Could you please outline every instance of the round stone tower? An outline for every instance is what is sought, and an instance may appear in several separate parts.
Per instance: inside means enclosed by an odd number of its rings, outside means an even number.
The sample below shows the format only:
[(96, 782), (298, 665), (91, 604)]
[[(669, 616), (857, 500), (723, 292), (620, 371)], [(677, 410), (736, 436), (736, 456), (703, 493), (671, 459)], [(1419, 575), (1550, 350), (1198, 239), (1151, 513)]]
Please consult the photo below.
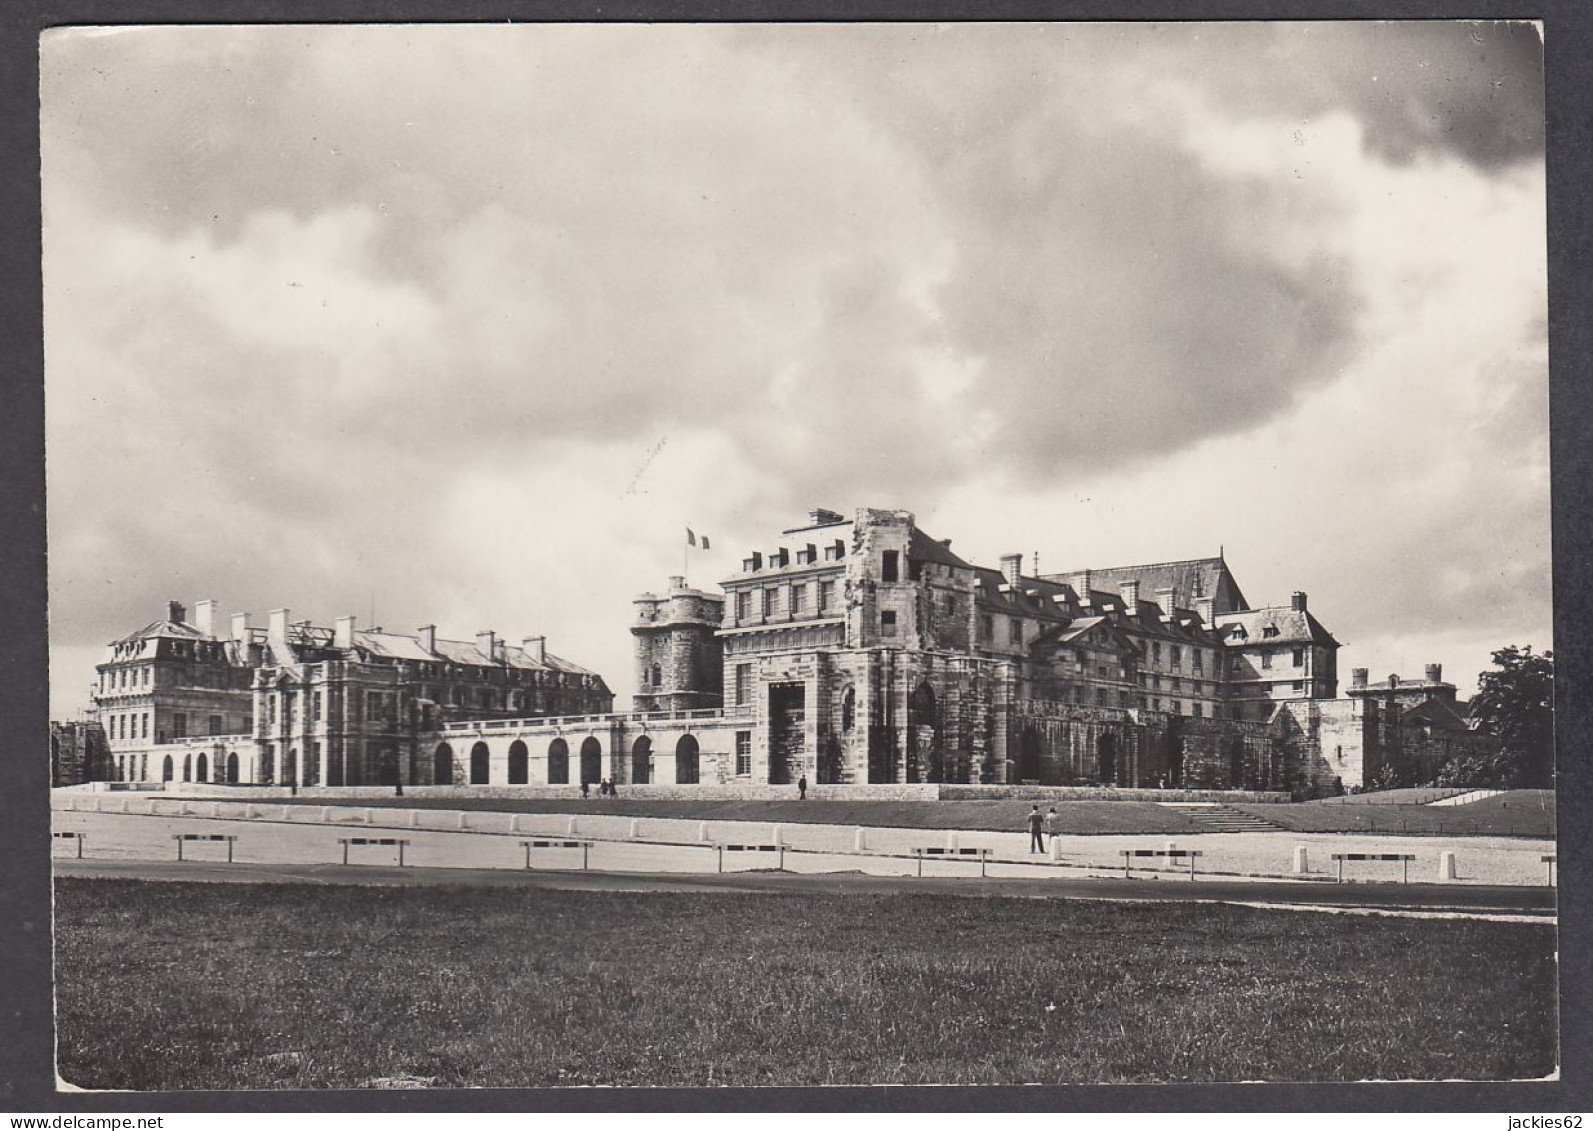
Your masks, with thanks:
[(664, 596), (646, 593), (635, 598), (636, 616), (631, 629), (635, 643), (637, 685), (633, 709), (648, 712), (711, 709), (723, 706), (723, 660), (716, 634), (723, 619), (724, 597), (688, 587), (683, 577), (674, 576)]

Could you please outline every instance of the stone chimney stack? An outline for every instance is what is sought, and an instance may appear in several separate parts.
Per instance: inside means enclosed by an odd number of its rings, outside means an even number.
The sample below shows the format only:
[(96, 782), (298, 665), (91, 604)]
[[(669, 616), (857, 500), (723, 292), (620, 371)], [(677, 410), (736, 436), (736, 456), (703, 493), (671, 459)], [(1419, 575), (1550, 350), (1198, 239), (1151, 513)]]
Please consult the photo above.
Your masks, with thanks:
[(1023, 555), (1019, 553), (1009, 553), (1001, 556), (999, 560), (1002, 573), (1008, 585), (1014, 588), (1018, 586), (1021, 573), (1022, 559)]
[(353, 614), (337, 617), (334, 623), (334, 647), (343, 650), (353, 649), (356, 618)]
[(285, 649), (287, 642), (290, 610), (286, 609), (271, 610), (268, 616), (268, 639), (275, 646)]
[(167, 619), (172, 622), (177, 623), (186, 623), (186, 608), (181, 602), (175, 601), (168, 601), (168, 612)]
[(246, 611), (232, 614), (231, 619), (231, 639), (241, 643), (247, 642), (249, 635), (249, 615)]
[(1128, 615), (1137, 616), (1139, 612), (1139, 583), (1137, 579), (1123, 581), (1120, 585), (1120, 593)]
[(1365, 668), (1353, 668), (1351, 672), (1351, 687), (1364, 689), (1368, 686), (1369, 669)]
[(417, 631), (418, 640), (421, 646), (427, 653), (436, 653), (436, 627), (433, 623), (419, 627)]
[(1426, 664), (1426, 681), (1430, 683), (1442, 683), (1442, 664)]
[(1156, 591), (1157, 603), (1160, 607), (1164, 615), (1170, 618), (1174, 616), (1177, 597), (1175, 588), (1163, 588)]
[(502, 658), (498, 639), (494, 631), (488, 630), (477, 633), (477, 649), (491, 661), (496, 661)]
[(1089, 608), (1092, 604), (1092, 571), (1087, 569), (1075, 574), (1071, 581), (1071, 586), (1083, 608)]
[(1291, 594), (1291, 606), (1294, 611), (1302, 612), (1307, 611), (1308, 604), (1306, 592), (1296, 591)]
[(546, 664), (546, 657), (545, 636), (537, 636), (524, 639), (522, 646), (524, 651), (536, 662), (540, 664)]
[(1193, 603), (1197, 614), (1207, 627), (1214, 627), (1215, 615), (1215, 598), (1208, 596), (1196, 597)]
[(212, 599), (198, 601), (195, 607), (195, 620), (194, 625), (202, 635), (208, 638), (214, 638), (215, 632), (218, 602)]

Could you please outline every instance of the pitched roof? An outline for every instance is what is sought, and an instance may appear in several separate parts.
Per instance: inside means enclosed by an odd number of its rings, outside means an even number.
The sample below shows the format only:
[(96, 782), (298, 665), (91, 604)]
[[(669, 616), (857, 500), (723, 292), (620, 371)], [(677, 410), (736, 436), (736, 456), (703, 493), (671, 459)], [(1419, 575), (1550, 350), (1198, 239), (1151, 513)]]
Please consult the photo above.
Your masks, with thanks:
[(909, 558), (913, 560), (933, 562), (963, 569), (970, 569), (974, 567), (954, 553), (946, 543), (934, 539), (916, 526), (912, 527), (908, 551)]
[(540, 663), (525, 648), (504, 644), (502, 660), (493, 660), (484, 653), (475, 641), (458, 641), (439, 638), (435, 640), (435, 652), (428, 652), (418, 638), (402, 634), (358, 630), (355, 634), (355, 645), (383, 658), (421, 662), (449, 662), (465, 666), (494, 667), (505, 665), (519, 669), (560, 671), (573, 674), (590, 675), (595, 673), (552, 653), (544, 653), (545, 659)]
[(194, 627), (185, 623), (168, 620), (160, 620), (149, 624), (131, 634), (112, 642), (113, 647), (124, 643), (151, 638), (176, 638), (190, 640), (205, 640), (212, 639)]
[[(1138, 581), (1141, 600), (1153, 599), (1160, 590), (1174, 589), (1180, 607), (1191, 607), (1195, 598), (1204, 596), (1214, 598), (1216, 611), (1245, 610), (1248, 604), (1222, 557), (1181, 561), (1090, 569), (1090, 588), (1116, 593), (1125, 581)], [(1048, 581), (1070, 581), (1086, 571), (1076, 570), (1045, 575)]]
[[(1215, 619), (1218, 634), (1225, 644), (1270, 642), (1280, 644), (1300, 644), (1311, 643), (1336, 647), (1340, 644), (1308, 611), (1285, 606), (1218, 614)], [(1268, 628), (1277, 630), (1269, 634)]]

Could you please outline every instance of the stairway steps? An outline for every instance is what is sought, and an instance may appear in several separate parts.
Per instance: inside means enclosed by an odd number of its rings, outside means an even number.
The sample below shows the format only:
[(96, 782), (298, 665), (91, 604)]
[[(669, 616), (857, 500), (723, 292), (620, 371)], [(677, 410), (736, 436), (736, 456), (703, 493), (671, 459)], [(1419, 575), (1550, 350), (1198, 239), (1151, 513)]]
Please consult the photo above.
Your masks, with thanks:
[(1283, 827), (1265, 818), (1223, 805), (1204, 805), (1168, 803), (1167, 807), (1182, 811), (1202, 832), (1237, 832), (1286, 831)]

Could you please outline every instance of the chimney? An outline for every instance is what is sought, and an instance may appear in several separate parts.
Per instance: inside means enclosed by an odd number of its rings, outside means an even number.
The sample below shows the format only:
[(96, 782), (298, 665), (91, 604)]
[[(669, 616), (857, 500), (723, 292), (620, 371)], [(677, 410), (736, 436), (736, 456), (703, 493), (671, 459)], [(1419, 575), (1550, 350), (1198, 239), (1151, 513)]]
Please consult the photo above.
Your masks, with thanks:
[(1010, 553), (1001, 555), (1000, 560), (1001, 571), (1007, 583), (1014, 588), (1018, 586), (1021, 573), (1022, 553)]
[(235, 641), (242, 643), (247, 641), (249, 634), (249, 615), (246, 611), (232, 614), (231, 619), (231, 638)]
[(491, 661), (497, 661), (501, 655), (499, 647), (499, 642), (494, 631), (488, 630), (477, 633), (477, 649)]
[(1093, 585), (1092, 571), (1087, 569), (1074, 574), (1071, 585), (1082, 607), (1089, 608), (1093, 602), (1091, 594)]
[(1170, 618), (1174, 616), (1176, 604), (1176, 590), (1172, 588), (1161, 588), (1156, 591), (1157, 601), (1164, 615)]
[(334, 647), (343, 650), (353, 649), (356, 618), (353, 614), (337, 617), (334, 623)]
[(1202, 621), (1207, 627), (1214, 627), (1215, 615), (1215, 597), (1201, 596), (1194, 599), (1195, 611)]
[(216, 614), (218, 607), (218, 602), (212, 599), (206, 599), (197, 603), (195, 607), (196, 612), (194, 625), (202, 635), (208, 638), (214, 638), (215, 632)]
[(268, 615), (268, 639), (274, 645), (281, 648), (285, 648), (287, 644), (288, 628), (290, 613), (289, 609), (279, 609), (271, 611)]
[(1442, 664), (1426, 664), (1426, 682), (1436, 684), (1442, 682)]
[(1121, 581), (1120, 590), (1122, 600), (1129, 616), (1137, 616), (1139, 612), (1139, 583), (1137, 579)]
[(537, 636), (524, 639), (522, 646), (524, 650), (536, 662), (540, 664), (546, 664), (545, 636)]
[(181, 602), (173, 601), (168, 601), (168, 612), (167, 619), (172, 622), (177, 623), (186, 623), (186, 608)]
[(436, 627), (433, 623), (419, 627), (417, 631), (419, 641), (422, 648), (429, 654), (436, 654)]
[(1368, 683), (1369, 669), (1365, 668), (1353, 668), (1351, 672), (1351, 687), (1363, 689), (1367, 687)]
[(835, 524), (844, 521), (842, 515), (829, 509), (815, 508), (809, 512), (810, 523), (815, 526)]
[(1294, 611), (1303, 612), (1307, 610), (1307, 596), (1306, 592), (1296, 591), (1291, 594), (1291, 606)]

